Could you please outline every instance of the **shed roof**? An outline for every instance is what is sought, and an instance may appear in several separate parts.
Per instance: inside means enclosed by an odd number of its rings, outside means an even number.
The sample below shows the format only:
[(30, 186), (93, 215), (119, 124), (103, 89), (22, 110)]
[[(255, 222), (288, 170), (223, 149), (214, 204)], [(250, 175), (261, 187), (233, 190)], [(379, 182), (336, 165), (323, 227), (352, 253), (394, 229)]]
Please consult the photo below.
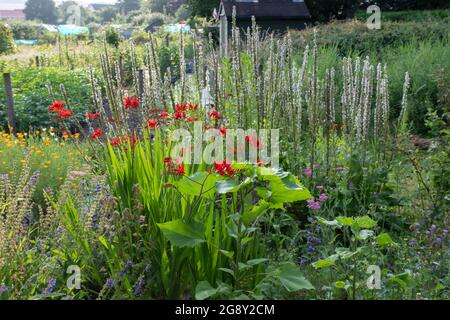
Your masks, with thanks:
[(254, 16), (257, 18), (273, 19), (280, 18), (288, 19), (305, 18), (310, 18), (311, 16), (309, 11), (304, 1), (294, 0), (222, 0), (220, 13), (224, 14), (228, 17), (232, 17), (233, 6), (236, 6), (236, 18), (241, 19), (250, 18)]

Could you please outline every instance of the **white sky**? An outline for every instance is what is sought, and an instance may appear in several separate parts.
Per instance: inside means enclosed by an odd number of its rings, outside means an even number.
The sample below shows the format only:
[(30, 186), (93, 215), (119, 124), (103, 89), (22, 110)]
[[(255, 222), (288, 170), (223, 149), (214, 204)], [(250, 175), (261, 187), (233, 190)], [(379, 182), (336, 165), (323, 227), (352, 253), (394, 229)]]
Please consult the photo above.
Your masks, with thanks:
[[(27, 0), (0, 0), (0, 10), (8, 10), (19, 9), (23, 9)], [(113, 4), (117, 2), (117, 0), (74, 0), (78, 3), (85, 6), (91, 3), (104, 3)], [(54, 0), (55, 4), (57, 5), (65, 1), (63, 0)]]

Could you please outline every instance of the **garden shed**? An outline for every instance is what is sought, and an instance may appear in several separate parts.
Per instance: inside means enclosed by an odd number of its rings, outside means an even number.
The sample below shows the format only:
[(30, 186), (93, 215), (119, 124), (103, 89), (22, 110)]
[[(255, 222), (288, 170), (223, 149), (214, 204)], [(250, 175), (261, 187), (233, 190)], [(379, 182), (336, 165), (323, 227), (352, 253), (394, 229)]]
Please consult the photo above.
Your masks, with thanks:
[(222, 24), (226, 19), (227, 28), (231, 29), (231, 21), (233, 13), (233, 7), (236, 7), (236, 16), (237, 26), (244, 29), (251, 26), (252, 16), (256, 18), (257, 24), (264, 30), (272, 31), (281, 33), (291, 29), (301, 29), (305, 28), (311, 17), (310, 13), (304, 0), (222, 0), (219, 9), (219, 14)]

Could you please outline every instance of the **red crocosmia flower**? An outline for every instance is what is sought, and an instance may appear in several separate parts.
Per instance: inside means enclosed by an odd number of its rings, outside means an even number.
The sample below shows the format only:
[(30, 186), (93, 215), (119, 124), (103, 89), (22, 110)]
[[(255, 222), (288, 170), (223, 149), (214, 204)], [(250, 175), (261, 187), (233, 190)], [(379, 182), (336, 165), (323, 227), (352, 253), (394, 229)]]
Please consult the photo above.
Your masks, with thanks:
[(71, 110), (67, 109), (63, 109), (59, 111), (58, 112), (58, 116), (56, 116), (60, 119), (67, 119), (71, 117), (72, 115), (73, 117), (73, 112)]
[(118, 146), (122, 141), (123, 140), (119, 137), (117, 138), (113, 139), (115, 140), (110, 141), (110, 145), (113, 146)]
[(226, 136), (227, 128), (223, 126), (219, 129), (221, 135), (224, 136)]
[(123, 103), (125, 107), (125, 109), (135, 109), (139, 107), (139, 101), (137, 97), (136, 96), (130, 97), (129, 96), (124, 99)]
[(199, 119), (196, 117), (187, 117), (185, 121), (189, 123), (194, 122), (195, 122)]
[(185, 112), (187, 110), (187, 106), (185, 102), (183, 105), (181, 105), (177, 103), (175, 106), (175, 110), (179, 112)]
[(153, 129), (157, 128), (159, 124), (158, 123), (157, 121), (153, 119), (153, 120), (148, 121), (147, 124), (149, 128)]
[(191, 103), (190, 102), (188, 109), (192, 111), (197, 111), (198, 107), (198, 103), (193, 104)]
[(255, 146), (259, 149), (261, 148), (261, 143), (259, 139), (258, 139), (256, 134), (255, 134), (251, 137), (248, 135), (245, 136), (245, 141), (249, 144)]
[(184, 113), (180, 111), (176, 111), (174, 114), (174, 118), (178, 120), (183, 119), (184, 117)]
[(228, 163), (224, 160), (221, 164), (221, 162), (214, 162), (214, 166), (217, 173), (223, 176), (231, 176), (235, 174), (236, 172), (232, 167), (230, 163)]
[(171, 159), (168, 157), (164, 159), (164, 162), (167, 168), (170, 169), (171, 167)]
[(178, 165), (177, 171), (177, 175), (181, 176), (185, 175), (185, 171), (184, 166), (180, 164), (181, 165)]
[(212, 111), (211, 113), (210, 111), (210, 115), (209, 113), (211, 119), (214, 120), (218, 120), (222, 119), (222, 118), (218, 112), (216, 111)]
[(259, 166), (263, 166), (264, 165), (263, 161), (259, 159), (259, 161), (258, 159), (256, 165)]
[(102, 133), (102, 129), (101, 128), (97, 128), (97, 130), (96, 128), (92, 134), (91, 132), (90, 138), (94, 140), (99, 138), (100, 137)]
[(160, 112), (159, 117), (164, 118), (169, 117), (169, 113), (165, 111), (161, 113)]
[(94, 113), (86, 112), (86, 116), (91, 120), (97, 119), (101, 116), (100, 115), (97, 111), (97, 113)]
[(58, 112), (62, 110), (63, 110), (64, 106), (65, 106), (65, 102), (55, 101), (51, 104), (51, 105), (48, 111), (53, 112)]

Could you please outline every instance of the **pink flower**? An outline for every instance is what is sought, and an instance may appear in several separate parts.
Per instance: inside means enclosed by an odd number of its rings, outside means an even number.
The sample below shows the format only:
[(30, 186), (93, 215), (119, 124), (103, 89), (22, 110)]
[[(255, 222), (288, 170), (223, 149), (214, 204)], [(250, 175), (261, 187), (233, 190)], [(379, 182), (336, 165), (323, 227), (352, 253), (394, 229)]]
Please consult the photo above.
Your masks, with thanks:
[(321, 206), (320, 202), (315, 201), (315, 199), (313, 198), (307, 200), (308, 206), (307, 206), (308, 208), (313, 210), (317, 210), (321, 209)]
[(328, 198), (328, 196), (324, 193), (322, 193), (321, 195), (320, 193), (319, 200), (321, 203), (325, 202)]
[(312, 176), (312, 169), (310, 168), (305, 168), (303, 172), (305, 176), (310, 177)]

